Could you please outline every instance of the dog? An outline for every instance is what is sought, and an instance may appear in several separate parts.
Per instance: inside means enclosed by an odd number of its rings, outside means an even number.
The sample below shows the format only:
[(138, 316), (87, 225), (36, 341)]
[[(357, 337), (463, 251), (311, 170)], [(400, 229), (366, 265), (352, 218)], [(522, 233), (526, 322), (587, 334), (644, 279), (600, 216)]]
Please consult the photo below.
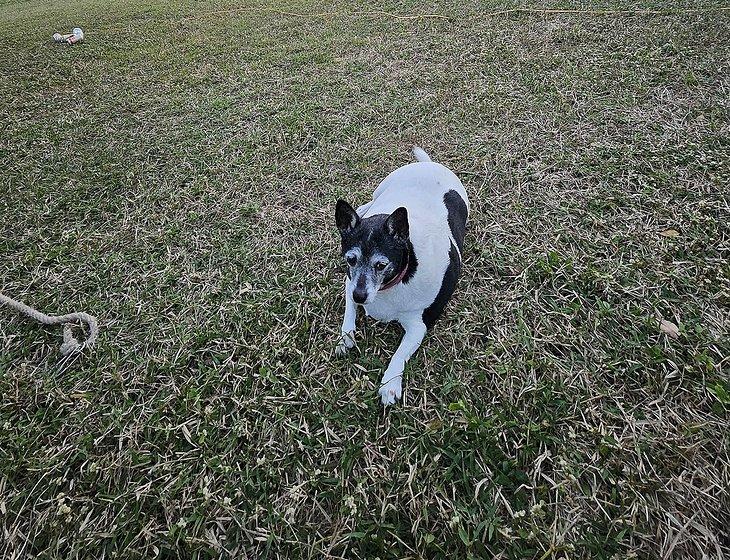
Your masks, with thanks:
[(441, 315), (455, 289), (461, 269), (461, 258), (469, 205), (466, 191), (458, 177), (446, 167), (433, 161), (423, 149), (415, 146), (412, 151), (417, 162), (400, 167), (388, 175), (375, 190), (371, 201), (356, 210), (344, 200), (337, 200), (334, 219), (341, 236), (342, 255), (347, 265), (345, 284), (345, 311), (336, 355), (342, 356), (355, 345), (354, 335), (357, 306), (363, 307), (367, 315), (381, 321), (398, 321), (406, 332), (383, 374), (379, 394), (385, 406), (394, 404), (402, 395), (402, 376), (406, 362), (419, 347), (426, 333)]

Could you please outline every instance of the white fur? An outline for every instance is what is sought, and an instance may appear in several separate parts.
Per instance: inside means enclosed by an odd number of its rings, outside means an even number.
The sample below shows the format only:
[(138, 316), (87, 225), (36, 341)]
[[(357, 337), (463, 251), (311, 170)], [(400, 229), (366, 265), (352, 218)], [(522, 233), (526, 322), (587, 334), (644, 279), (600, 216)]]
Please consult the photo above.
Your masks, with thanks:
[(351, 295), (352, 291), (350, 285), (349, 279), (346, 278), (345, 283), (345, 301), (346, 299), (345, 313), (342, 326), (340, 341), (335, 350), (338, 356), (342, 356), (355, 345), (354, 337), (356, 313), (356, 307)]
[[(373, 300), (363, 306), (367, 315), (382, 321), (398, 321), (406, 331), (383, 376), (379, 393), (385, 405), (393, 404), (401, 395), (401, 380), (405, 363), (418, 348), (426, 332), (426, 327), (422, 320), (423, 311), (433, 303), (440, 289), (444, 275), (450, 263), (449, 252), (452, 243), (456, 248), (448, 223), (448, 213), (443, 201), (445, 193), (453, 189), (469, 204), (466, 192), (458, 177), (446, 167), (431, 161), (428, 155), (420, 148), (414, 147), (413, 154), (419, 161), (396, 169), (383, 180), (373, 193), (373, 200), (357, 209), (357, 213), (363, 218), (377, 214), (389, 214), (401, 206), (407, 208), (411, 242), (418, 262), (415, 274), (406, 284), (400, 283), (389, 289), (377, 293)], [(349, 281), (345, 282), (346, 311), (342, 327), (342, 337), (337, 349), (338, 354), (343, 353), (353, 346), (356, 307), (352, 299)]]
[(426, 152), (421, 148), (417, 146), (413, 146), (412, 152), (416, 160), (420, 162), (428, 162), (432, 161)]

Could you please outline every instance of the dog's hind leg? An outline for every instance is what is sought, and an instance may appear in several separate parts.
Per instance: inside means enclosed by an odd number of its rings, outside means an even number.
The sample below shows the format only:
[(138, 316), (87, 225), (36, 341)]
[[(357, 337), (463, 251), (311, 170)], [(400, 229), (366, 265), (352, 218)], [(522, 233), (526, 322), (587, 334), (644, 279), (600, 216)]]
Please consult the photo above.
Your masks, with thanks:
[(398, 348), (391, 359), (382, 379), (379, 394), (384, 405), (389, 405), (394, 404), (396, 400), (401, 398), (402, 392), (402, 376), (405, 365), (408, 360), (419, 347), (426, 333), (427, 329), (420, 315), (420, 314), (399, 321), (405, 330), (403, 338)]
[(355, 345), (354, 336), (355, 332), (356, 308), (355, 304), (351, 297), (351, 291), (349, 288), (349, 279), (345, 279), (345, 312), (341, 329), (341, 335), (340, 340), (335, 350), (336, 356), (341, 356), (345, 354)]

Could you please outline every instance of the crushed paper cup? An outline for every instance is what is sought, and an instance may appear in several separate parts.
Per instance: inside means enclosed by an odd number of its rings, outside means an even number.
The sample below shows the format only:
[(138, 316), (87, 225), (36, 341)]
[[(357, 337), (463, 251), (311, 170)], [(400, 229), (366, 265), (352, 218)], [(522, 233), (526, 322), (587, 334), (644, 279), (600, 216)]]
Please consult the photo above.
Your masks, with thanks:
[(72, 35), (68, 38), (67, 42), (70, 44), (74, 44), (83, 40), (84, 38), (84, 34), (82, 30), (82, 29), (77, 27), (72, 30)]
[(54, 33), (53, 38), (55, 42), (64, 42), (70, 45), (80, 42), (84, 39), (84, 34), (82, 29), (77, 27), (72, 30), (72, 33), (68, 34)]

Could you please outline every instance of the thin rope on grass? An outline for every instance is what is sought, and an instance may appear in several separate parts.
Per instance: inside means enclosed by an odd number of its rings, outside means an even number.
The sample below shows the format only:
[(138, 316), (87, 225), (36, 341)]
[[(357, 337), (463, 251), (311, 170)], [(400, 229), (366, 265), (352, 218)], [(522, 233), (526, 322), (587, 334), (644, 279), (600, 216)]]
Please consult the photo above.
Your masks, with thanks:
[(522, 13), (529, 14), (555, 14), (598, 15), (633, 15), (637, 16), (646, 15), (676, 15), (696, 13), (706, 13), (722, 11), (729, 11), (730, 7), (702, 7), (698, 8), (673, 8), (657, 9), (653, 10), (649, 9), (566, 9), (558, 8), (553, 9), (545, 8), (514, 8), (489, 12), (475, 16), (470, 19), (480, 19), (478, 18)]
[[(631, 16), (654, 15), (674, 15), (730, 11), (730, 7), (718, 7), (644, 9), (592, 9), (546, 8), (514, 8), (487, 12), (463, 19), (472, 20), (514, 14), (536, 14), (599, 15), (627, 15)], [(200, 13), (183, 18), (183, 20), (195, 19), (202, 16), (211, 16), (242, 12), (250, 12), (256, 14), (274, 14), (302, 18), (328, 18), (362, 16), (375, 17), (381, 16), (401, 20), (440, 19), (449, 21), (461, 19), (461, 18), (432, 13), (416, 14), (406, 14), (389, 12), (382, 10), (364, 10), (303, 13), (263, 8), (246, 7)]]
[(328, 18), (352, 16), (381, 16), (404, 20), (425, 19), (439, 19), (450, 20), (449, 16), (438, 14), (399, 14), (381, 10), (320, 12), (316, 13), (301, 13), (271, 9), (248, 7), (243, 8), (232, 8), (227, 10), (223, 10), (208, 12), (203, 12), (199, 14), (186, 17), (184, 20), (191, 19), (195, 19), (201, 16), (208, 16), (221, 15), (238, 12), (251, 12), (255, 14), (274, 14), (302, 18)]
[[(28, 316), (35, 320), (47, 325), (51, 325), (64, 324), (64, 341), (60, 348), (60, 352), (63, 356), (67, 356), (73, 353), (79, 352), (86, 347), (93, 347), (96, 341), (99, 330), (96, 318), (84, 312), (77, 312), (59, 316), (50, 316), (30, 307), (19, 301), (10, 298), (0, 293), (0, 304), (4, 304), (15, 310)], [(89, 329), (89, 335), (85, 341), (81, 343), (73, 336), (70, 323), (73, 321), (81, 321), (87, 324)]]

